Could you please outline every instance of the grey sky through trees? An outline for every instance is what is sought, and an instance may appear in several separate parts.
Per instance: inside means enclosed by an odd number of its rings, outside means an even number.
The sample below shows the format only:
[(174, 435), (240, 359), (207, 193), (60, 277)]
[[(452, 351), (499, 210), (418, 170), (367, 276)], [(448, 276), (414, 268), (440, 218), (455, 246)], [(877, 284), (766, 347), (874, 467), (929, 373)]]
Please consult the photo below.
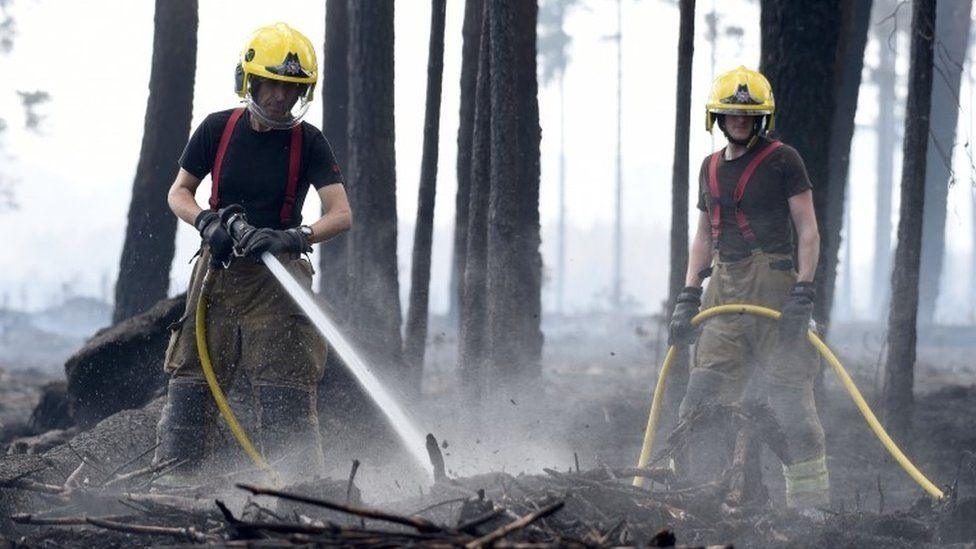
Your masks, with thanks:
[[(99, 296), (103, 275), (115, 276), (142, 130), (152, 47), (152, 3), (103, 0), (81, 3), (40, 0), (10, 4), (18, 27), (15, 48), (0, 59), (0, 71), (18, 76), (17, 85), (0, 88), (0, 114), (9, 124), (3, 135), (3, 173), (20, 181), (15, 189), (19, 210), (0, 213), (0, 231), (14, 236), (0, 254), (0, 290), (18, 298), (26, 285), (29, 307), (41, 307), (71, 279), (80, 293)], [(678, 10), (669, 3), (623, 0), (624, 67), (623, 122), (625, 201), (624, 293), (635, 298), (640, 311), (656, 311), (666, 292), (671, 163)], [(611, 277), (615, 113), (614, 45), (601, 39), (616, 29), (616, 2), (593, 0), (567, 16), (566, 30), (573, 38), (573, 58), (566, 71), (567, 155), (567, 255), (566, 308), (569, 312), (608, 305)], [(235, 56), (252, 28), (278, 19), (294, 24), (320, 44), (324, 31), (324, 2), (276, 1), (202, 1), (193, 124), (197, 125), (208, 112), (235, 106), (231, 77)], [(400, 274), (408, 273), (421, 151), (429, 8), (407, 10), (396, 4), (396, 116)], [(867, 315), (874, 212), (874, 137), (870, 130), (876, 115), (876, 91), (865, 78), (853, 144), (851, 176), (855, 313)], [(543, 304), (547, 310), (554, 304), (558, 163), (558, 93), (555, 85), (539, 88), (542, 141), (541, 217), (544, 270)], [(972, 187), (961, 183), (950, 190), (946, 232), (949, 262), (936, 317), (959, 322), (970, 320), (954, 303), (969, 303)], [(463, 2), (448, 2), (438, 195), (453, 198)], [(758, 4), (737, 0), (715, 2), (720, 15), (715, 61), (717, 70), (759, 63)], [(710, 1), (701, 0), (697, 15), (689, 172), (694, 176), (713, 141), (703, 129), (700, 108), (709, 86), (711, 53), (706, 34)], [(437, 313), (447, 310), (454, 200), (444, 199), (435, 208), (430, 311)], [(18, 90), (47, 90), (52, 99), (38, 109), (45, 117), (40, 135), (25, 130)], [(189, 226), (180, 226), (171, 289), (184, 287), (197, 237)], [(968, 64), (961, 91), (963, 106), (959, 142), (970, 139), (973, 127), (972, 74)], [(89, 58), (108, 59), (113, 70), (93, 73), (90, 65), (68, 59), (55, 70), (37, 60), (65, 55), (66, 49)], [(49, 229), (71, 236), (54, 242), (30, 227), (43, 217)], [(956, 154), (958, 181), (971, 180), (968, 155)], [(873, 33), (864, 59), (867, 66), (876, 65), (879, 51)], [(908, 46), (899, 49), (898, 70), (903, 91)], [(322, 120), (319, 95), (307, 118), (317, 126)], [(318, 202), (310, 197), (306, 217), (316, 214)], [(726, 27), (742, 28), (741, 38), (725, 32)]]

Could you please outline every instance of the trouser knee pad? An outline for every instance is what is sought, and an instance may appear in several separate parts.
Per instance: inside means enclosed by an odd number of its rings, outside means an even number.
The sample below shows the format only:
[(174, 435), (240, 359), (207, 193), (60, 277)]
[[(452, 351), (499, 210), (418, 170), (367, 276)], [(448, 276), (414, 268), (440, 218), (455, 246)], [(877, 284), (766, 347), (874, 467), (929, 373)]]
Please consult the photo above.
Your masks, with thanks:
[(312, 476), (321, 476), (324, 462), (316, 408), (316, 401), (314, 391), (289, 387), (269, 386), (259, 386), (257, 390), (259, 405), (260, 438), (263, 451), (268, 459), (274, 462), (288, 474), (297, 473)]
[(825, 435), (815, 405), (812, 388), (799, 388), (770, 384), (767, 399), (771, 410), (786, 439), (788, 461), (795, 463), (809, 461), (823, 456), (825, 452)]
[(726, 403), (719, 401), (718, 396), (725, 378), (720, 374), (706, 370), (693, 370), (689, 379), (688, 389), (679, 409), (680, 420), (675, 433), (681, 432), (684, 444), (679, 445), (675, 457), (679, 474), (687, 481), (697, 484), (718, 480), (730, 465), (735, 441), (736, 432), (730, 416), (720, 411), (719, 406)]

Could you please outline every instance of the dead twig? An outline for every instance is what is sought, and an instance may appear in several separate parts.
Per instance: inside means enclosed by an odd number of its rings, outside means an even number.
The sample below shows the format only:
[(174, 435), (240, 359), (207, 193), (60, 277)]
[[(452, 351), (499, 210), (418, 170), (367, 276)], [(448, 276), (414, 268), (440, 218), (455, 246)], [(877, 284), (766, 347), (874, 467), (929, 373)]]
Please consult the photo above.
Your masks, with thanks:
[(432, 433), (428, 433), (426, 437), (426, 447), (433, 469), (433, 475), (435, 483), (446, 479), (445, 467), (444, 460), (436, 439)]
[(476, 528), (497, 518), (504, 514), (504, 510), (500, 508), (496, 508), (475, 518), (461, 524), (456, 528), (460, 531), (473, 535), (477, 535)]
[(150, 466), (118, 476), (106, 482), (102, 486), (102, 488), (107, 488), (114, 485), (149, 474), (153, 474), (161, 470), (165, 469), (179, 461), (179, 458), (172, 458)]
[(348, 504), (351, 498), (351, 491), (354, 485), (354, 481), (361, 462), (357, 459), (352, 460), (352, 464), (348, 480), (346, 492), (346, 499), (345, 503)]

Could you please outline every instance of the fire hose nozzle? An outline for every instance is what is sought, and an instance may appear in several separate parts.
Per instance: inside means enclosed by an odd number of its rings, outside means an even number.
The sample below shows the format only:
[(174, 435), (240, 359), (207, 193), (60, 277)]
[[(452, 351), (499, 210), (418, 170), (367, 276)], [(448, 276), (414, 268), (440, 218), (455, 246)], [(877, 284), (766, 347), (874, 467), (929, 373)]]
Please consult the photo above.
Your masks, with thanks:
[(224, 227), (228, 232), (234, 242), (234, 255), (239, 257), (244, 255), (240, 244), (249, 233), (256, 229), (248, 222), (244, 212), (244, 208), (238, 204), (234, 204), (218, 210), (221, 222)]

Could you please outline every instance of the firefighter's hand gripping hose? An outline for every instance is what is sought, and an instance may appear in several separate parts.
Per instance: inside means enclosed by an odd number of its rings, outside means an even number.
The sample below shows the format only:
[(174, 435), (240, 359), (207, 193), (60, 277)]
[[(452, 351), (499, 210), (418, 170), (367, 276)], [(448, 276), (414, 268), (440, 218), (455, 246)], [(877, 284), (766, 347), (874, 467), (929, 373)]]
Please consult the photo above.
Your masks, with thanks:
[[(944, 496), (943, 492), (919, 471), (891, 438), (880, 423), (866, 402), (851, 378), (838, 359), (814, 331), (808, 331), (807, 338), (830, 365), (876, 436), (892, 456), (911, 478), (933, 497), (941, 500)], [(660, 408), (665, 386), (665, 381), (676, 353), (673, 346), (668, 349), (653, 395), (652, 404), (638, 463), (639, 468), (647, 467), (651, 457), (653, 440), (660, 414)], [(731, 304), (712, 307), (701, 312), (692, 319), (692, 325), (697, 326), (709, 318), (724, 314), (748, 314), (778, 320), (780, 313), (772, 309), (755, 305), (741, 304)], [(633, 486), (641, 487), (644, 485), (644, 477), (634, 477)]]
[(209, 352), (206, 333), (206, 319), (209, 296), (214, 270), (207, 270), (195, 311), (196, 341), (199, 357), (203, 372), (218, 409), (231, 431), (236, 440), (258, 468), (269, 474), (274, 484), (280, 485), (280, 478), (253, 444), (233, 413), (215, 375)]

